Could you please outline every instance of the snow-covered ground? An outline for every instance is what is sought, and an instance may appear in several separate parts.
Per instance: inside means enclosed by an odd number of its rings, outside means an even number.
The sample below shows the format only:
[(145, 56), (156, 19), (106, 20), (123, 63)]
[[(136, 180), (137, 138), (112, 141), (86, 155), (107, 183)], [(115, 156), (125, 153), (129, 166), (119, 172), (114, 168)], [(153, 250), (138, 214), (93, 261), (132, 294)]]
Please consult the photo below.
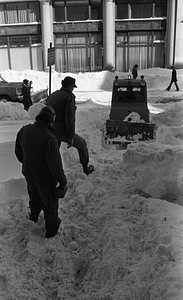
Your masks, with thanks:
[[(44, 221), (42, 213), (37, 225), (28, 220), (28, 198), (25, 181), (21, 173), (21, 166), (14, 156), (14, 143), (17, 132), (24, 125), (33, 121), (37, 104), (26, 113), (21, 104), (9, 103), (0, 103), (0, 271), (0, 299), (7, 300), (141, 300), (182, 300), (183, 289), (183, 153), (183, 91), (175, 92), (174, 85), (170, 92), (165, 91), (171, 77), (171, 70), (157, 69), (143, 70), (139, 73), (144, 75), (148, 85), (148, 98), (151, 121), (156, 123), (156, 140), (150, 144), (142, 143), (132, 144), (125, 150), (106, 149), (102, 141), (102, 128), (109, 115), (112, 83), (115, 75), (125, 78), (128, 74), (104, 72), (79, 74), (59, 74), (52, 72), (52, 92), (60, 87), (60, 81), (67, 75), (71, 75), (76, 78), (78, 88), (75, 92), (77, 99), (77, 132), (86, 139), (90, 153), (90, 161), (95, 165), (95, 172), (88, 177), (83, 174), (78, 159), (77, 150), (62, 145), (61, 152), (69, 187), (66, 197), (60, 201), (59, 213), (62, 223), (58, 233), (53, 239), (44, 239)], [(21, 81), (25, 78), (32, 80), (35, 91), (48, 86), (48, 73), (29, 71), (20, 72), (4, 71), (2, 75), (7, 81)], [(183, 71), (178, 69), (178, 85), (183, 88)]]

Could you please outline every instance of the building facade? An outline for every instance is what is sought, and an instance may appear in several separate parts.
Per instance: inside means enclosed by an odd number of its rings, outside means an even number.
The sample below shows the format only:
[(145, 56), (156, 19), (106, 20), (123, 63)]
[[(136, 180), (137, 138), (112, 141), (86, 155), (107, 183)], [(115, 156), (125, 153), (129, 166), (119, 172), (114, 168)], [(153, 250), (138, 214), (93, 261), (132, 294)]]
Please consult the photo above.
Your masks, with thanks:
[(42, 71), (48, 69), (48, 48), (50, 48), (50, 44), (55, 47), (55, 70), (59, 72), (89, 72), (105, 70), (127, 71), (132, 68), (134, 64), (138, 64), (140, 69), (156, 67), (170, 67), (174, 65), (178, 68), (183, 68), (183, 0), (52, 0), (26, 1), (0, 0), (0, 71), (8, 69), (17, 70), (22, 70), (29, 69)]

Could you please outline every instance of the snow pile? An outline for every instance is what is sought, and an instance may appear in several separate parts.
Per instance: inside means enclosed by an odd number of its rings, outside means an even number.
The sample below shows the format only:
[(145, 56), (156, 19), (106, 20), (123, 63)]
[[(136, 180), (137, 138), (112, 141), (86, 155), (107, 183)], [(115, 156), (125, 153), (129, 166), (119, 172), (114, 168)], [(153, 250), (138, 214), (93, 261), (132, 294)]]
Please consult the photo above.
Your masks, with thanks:
[(183, 175), (183, 152), (182, 147), (174, 146), (174, 147), (166, 145), (162, 146), (161, 144), (153, 143), (149, 144), (143, 143), (129, 145), (127, 151), (123, 154), (124, 162), (124, 167), (125, 173), (130, 183), (135, 190), (142, 192), (147, 195), (154, 198), (160, 198), (174, 200), (183, 195), (183, 189), (182, 185)]
[(153, 116), (152, 118), (152, 122), (154, 122), (158, 125), (156, 126), (161, 126), (162, 124), (168, 126), (179, 126), (183, 125), (183, 101), (180, 101), (182, 102), (171, 104), (171, 106), (170, 107), (166, 109), (166, 111)]
[(6, 102), (0, 101), (0, 119), (1, 121), (10, 120), (24, 120), (29, 119), (27, 111), (24, 110), (24, 108), (23, 104), (19, 103), (10, 102)]
[(155, 141), (148, 144), (146, 143), (129, 144), (127, 151), (123, 155), (125, 171), (129, 182), (132, 186), (134, 190), (151, 197), (164, 199), (178, 203), (183, 206), (182, 198), (183, 194), (182, 181), (183, 183), (183, 153), (182, 149), (183, 143), (183, 123), (182, 114), (183, 116), (182, 106), (183, 102), (181, 102), (170, 106), (166, 111), (153, 116), (152, 120), (156, 125), (156, 130)]
[(63, 220), (60, 232), (52, 239), (44, 240), (44, 228), (43, 215), (41, 215), (37, 225), (27, 220), (27, 199), (23, 198), (10, 201), (8, 209), (0, 211), (1, 219), (1, 258), (1, 294), (12, 300), (25, 299), (60, 299), (64, 300), (73, 299), (79, 300), (84, 299), (90, 300), (107, 299), (115, 300), (122, 299), (142, 300), (159, 299), (179, 299), (183, 292), (182, 283), (182, 268), (183, 262), (181, 249), (183, 245), (182, 235), (183, 225), (183, 208), (164, 201), (147, 199), (138, 195), (132, 195), (123, 177), (123, 173), (115, 166), (111, 165), (100, 169), (96, 174), (84, 179), (82, 174), (72, 181), (69, 174), (70, 189), (69, 194), (60, 203), (59, 214)]
[(144, 123), (146, 122), (142, 119), (141, 118), (139, 114), (135, 112), (130, 113), (128, 116), (125, 117), (124, 121), (138, 123)]
[[(51, 79), (51, 91), (53, 92), (61, 87), (61, 82), (65, 76), (71, 76), (75, 78), (78, 91), (97, 91), (101, 90), (106, 91), (111, 91), (112, 89), (113, 81), (116, 75), (117, 76), (124, 79), (128, 78), (128, 74), (124, 72), (112, 72), (106, 71), (82, 73), (61, 73), (55, 72), (52, 68)], [(49, 87), (49, 72), (39, 72), (31, 70), (18, 71), (10, 70), (0, 72), (3, 78), (8, 81), (18, 81), (22, 82), (25, 78), (33, 82), (33, 90), (36, 91), (40, 90), (40, 88), (45, 89)], [(158, 89), (162, 90), (162, 88), (165, 90), (169, 83), (171, 78), (171, 71), (173, 70), (158, 68), (142, 70), (139, 71), (139, 77), (144, 74), (148, 89)], [(177, 70), (178, 84), (183, 86), (183, 70)]]

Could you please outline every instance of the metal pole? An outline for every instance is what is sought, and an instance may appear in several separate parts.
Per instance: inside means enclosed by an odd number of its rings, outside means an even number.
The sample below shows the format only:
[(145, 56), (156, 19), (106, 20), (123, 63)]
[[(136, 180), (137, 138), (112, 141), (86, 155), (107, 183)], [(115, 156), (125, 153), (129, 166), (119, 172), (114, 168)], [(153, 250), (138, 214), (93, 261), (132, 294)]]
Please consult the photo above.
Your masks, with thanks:
[[(51, 93), (51, 64), (49, 67), (49, 96)], [(52, 44), (50, 41), (50, 48), (52, 48)]]

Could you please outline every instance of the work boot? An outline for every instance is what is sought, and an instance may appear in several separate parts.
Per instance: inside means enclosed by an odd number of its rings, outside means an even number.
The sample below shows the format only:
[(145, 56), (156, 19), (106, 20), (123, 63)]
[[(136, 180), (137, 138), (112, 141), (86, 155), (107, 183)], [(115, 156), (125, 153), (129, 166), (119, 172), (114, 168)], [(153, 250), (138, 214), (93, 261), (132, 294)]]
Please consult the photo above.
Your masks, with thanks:
[(38, 217), (39, 216), (30, 214), (29, 219), (30, 220), (34, 222), (35, 223), (37, 223), (38, 219)]
[(89, 165), (83, 165), (83, 172), (87, 175), (91, 174), (94, 170), (94, 166), (92, 165), (87, 166)]
[(45, 238), (49, 238), (54, 237), (57, 233), (58, 230), (61, 223), (61, 220), (58, 216), (56, 221), (54, 220), (55, 221), (51, 220), (46, 222), (46, 226), (47, 232), (46, 230)]

